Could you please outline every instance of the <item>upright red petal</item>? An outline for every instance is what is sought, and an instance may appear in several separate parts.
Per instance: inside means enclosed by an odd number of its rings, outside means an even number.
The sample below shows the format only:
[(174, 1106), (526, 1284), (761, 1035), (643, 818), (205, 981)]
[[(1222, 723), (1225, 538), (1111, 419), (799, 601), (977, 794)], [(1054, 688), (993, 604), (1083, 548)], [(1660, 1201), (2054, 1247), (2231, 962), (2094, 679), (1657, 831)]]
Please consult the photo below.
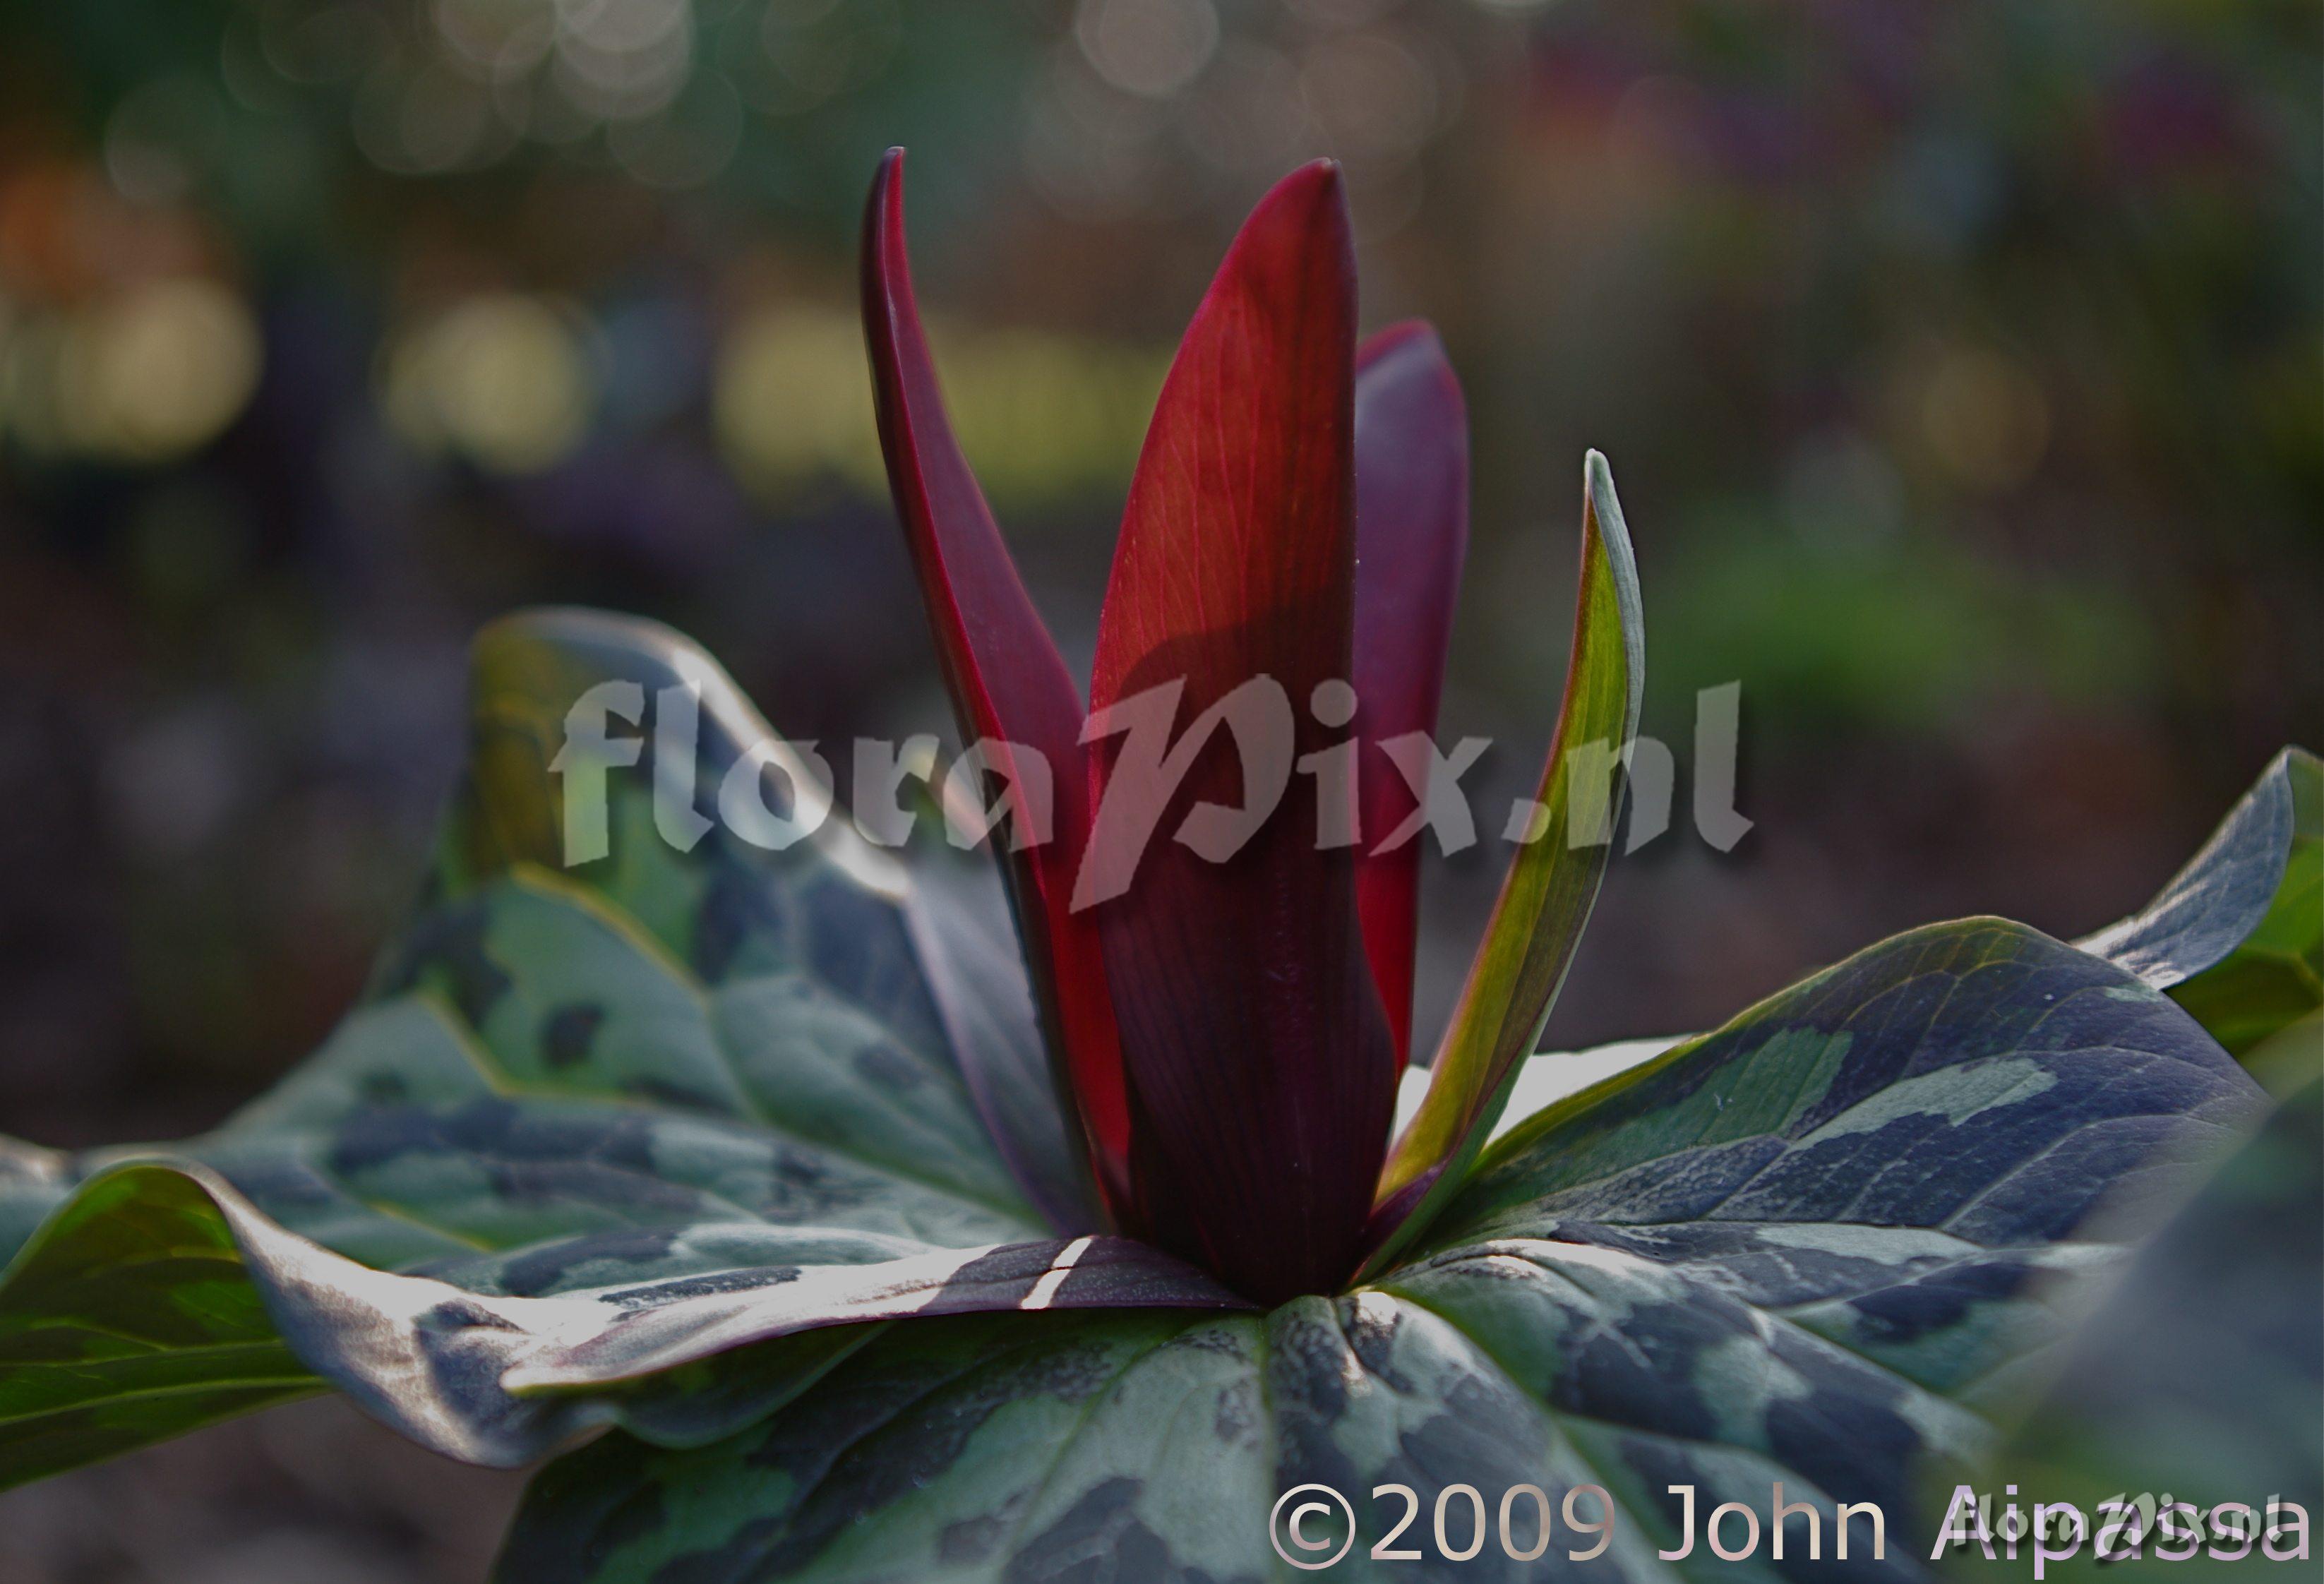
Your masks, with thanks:
[(891, 150), (879, 167), (864, 222), (862, 286), (880, 432), (894, 497), (904, 523), (944, 672), (964, 736), (1021, 745), (1047, 758), (1056, 795), (1055, 840), (1006, 855), (1012, 902), (1056, 1057), (1061, 1052), (1102, 1189), (1117, 1210), (1126, 1199), (1129, 1127), (1119, 1045), (1100, 944), (1092, 920), (1069, 910), (1070, 890), (1088, 825), (1088, 787), (1079, 735), (1083, 716), (1078, 691), (1020, 581), (983, 496), (952, 432), (912, 290), (905, 238), (902, 150)]
[(1359, 914), (1367, 954), (1400, 1061), (1409, 1057), (1420, 839), (1383, 853), (1372, 851), (1400, 828), (1420, 804), (1394, 762), (1370, 745), (1418, 732), (1434, 738), (1453, 615), (1468, 537), (1469, 463), (1465, 408), (1460, 386), (1433, 328), (1411, 320), (1367, 339), (1357, 354), (1355, 391), (1357, 556), (1353, 680), (1359, 701), (1358, 727), (1366, 745), (1360, 769), (1360, 826), (1365, 841), (1357, 869)]
[[(1284, 803), (1248, 844), (1218, 864), (1171, 839), (1182, 810), (1202, 800), (1234, 807), (1243, 801), (1242, 762), (1222, 733), (1201, 751), (1123, 894), (1097, 907), (1134, 1118), (1133, 1180), (1152, 1233), (1261, 1301), (1331, 1288), (1352, 1268), (1394, 1100), (1395, 1054), (1362, 953), (1350, 849), (1320, 850), (1313, 778), (1295, 775)], [(1323, 162), (1295, 172), (1265, 198), (1245, 225), (1191, 324), (1161, 394), (1134, 478), (1101, 625), (1092, 692), (1093, 711), (1182, 680), (1175, 720), (1179, 732), (1242, 684), (1269, 677), (1288, 693), (1294, 754), (1327, 745), (1308, 708), (1317, 684), (1348, 677), (1353, 627), (1352, 382), (1354, 279), (1346, 208), (1337, 168)], [(1118, 738), (1093, 756), (1095, 785), (1120, 790)]]

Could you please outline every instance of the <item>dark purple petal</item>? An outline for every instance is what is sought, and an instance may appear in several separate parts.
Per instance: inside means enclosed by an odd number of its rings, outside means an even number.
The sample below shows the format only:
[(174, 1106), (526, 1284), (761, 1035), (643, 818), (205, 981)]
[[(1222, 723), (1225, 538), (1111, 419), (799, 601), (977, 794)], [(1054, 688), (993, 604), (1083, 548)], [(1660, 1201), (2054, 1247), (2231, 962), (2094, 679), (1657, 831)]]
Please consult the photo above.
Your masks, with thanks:
[[(1416, 732), (1434, 737), (1446, 658), (1468, 537), (1469, 465), (1465, 408), (1461, 390), (1435, 332), (1423, 321), (1394, 326), (1368, 339), (1357, 353), (1355, 398), (1357, 556), (1353, 672), (1360, 735), (1368, 745)], [(1374, 852), (1419, 806), (1405, 778), (1385, 754), (1367, 746), (1360, 768), (1360, 828), (1366, 840), (1357, 867), (1358, 904), (1366, 952), (1400, 1060), (1409, 1058), (1420, 840), (1414, 839), (1388, 852)]]

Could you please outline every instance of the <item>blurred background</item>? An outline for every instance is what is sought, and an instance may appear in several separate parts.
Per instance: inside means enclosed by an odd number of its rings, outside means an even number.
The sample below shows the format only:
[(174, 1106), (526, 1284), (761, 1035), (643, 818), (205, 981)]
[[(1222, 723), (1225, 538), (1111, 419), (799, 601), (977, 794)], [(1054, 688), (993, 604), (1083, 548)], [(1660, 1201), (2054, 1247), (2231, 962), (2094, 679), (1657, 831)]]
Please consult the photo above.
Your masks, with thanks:
[[(1476, 452), (1475, 535), (1443, 732), (1499, 743), (1471, 783), (1489, 832), (1536, 772), (1563, 671), (1582, 447), (1609, 452), (1641, 555), (1650, 638), (1648, 727), (1678, 751), (1679, 827), (1617, 864), (1549, 1043), (1689, 1030), (1898, 927), (1984, 910), (2079, 935), (2144, 899), (2284, 741), (2324, 746), (2323, 19), (2311, 1), (1620, 0), (78, 0), (0, 17), (0, 1129), (60, 1147), (198, 1130), (269, 1083), (330, 1027), (405, 904), (460, 748), (463, 645), (480, 621), (522, 603), (581, 601), (660, 616), (703, 640), (787, 732), (832, 741), (949, 724), (877, 457), (852, 290), (855, 220), (878, 152), (909, 145), (915, 263), (963, 439), (1069, 653), (1087, 657), (1120, 496), (1174, 341), (1250, 201), (1306, 157), (1342, 161), (1360, 235), (1366, 327), (1419, 314), (1439, 324), (1470, 391)], [(0, 1581), (479, 1579), (514, 1481), (455, 1470), (315, 1404), (0, 1499)], [(1744, 841), (1717, 853), (1685, 822), (1695, 691), (1742, 682)], [(1507, 851), (1493, 842), (1434, 870), (1421, 981), (1423, 1045), (1448, 1004)]]

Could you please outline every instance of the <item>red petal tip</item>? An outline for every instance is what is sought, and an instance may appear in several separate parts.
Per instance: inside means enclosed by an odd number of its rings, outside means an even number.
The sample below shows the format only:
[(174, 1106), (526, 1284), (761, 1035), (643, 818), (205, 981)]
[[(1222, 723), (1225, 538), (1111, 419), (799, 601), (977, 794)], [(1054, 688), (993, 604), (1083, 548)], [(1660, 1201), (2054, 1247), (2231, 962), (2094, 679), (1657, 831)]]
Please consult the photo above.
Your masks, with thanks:
[(1244, 223), (1247, 231), (1273, 211), (1305, 203), (1311, 206), (1335, 205), (1340, 208), (1343, 221), (1346, 208), (1345, 186), (1341, 167), (1333, 161), (1323, 158), (1298, 168), (1282, 178), (1261, 197)]

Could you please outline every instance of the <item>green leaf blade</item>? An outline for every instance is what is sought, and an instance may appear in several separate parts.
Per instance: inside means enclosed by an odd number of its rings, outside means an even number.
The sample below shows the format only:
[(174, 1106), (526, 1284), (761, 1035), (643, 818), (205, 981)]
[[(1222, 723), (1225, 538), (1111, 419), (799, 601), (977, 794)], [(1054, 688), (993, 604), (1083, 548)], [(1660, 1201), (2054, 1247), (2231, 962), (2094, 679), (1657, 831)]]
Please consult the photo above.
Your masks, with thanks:
[(0, 1304), (0, 1489), (63, 1471), (188, 1429), (321, 1391), (326, 1386), (281, 1340), (254, 1289), (243, 1278), (237, 1252), (199, 1193), (164, 1186), (144, 1193), (134, 1174), (119, 1174), (91, 1184), (47, 1221), (0, 1276), (8, 1302)]
[[(2099, 1504), (2124, 1497), (2170, 1497), (2207, 1512), (2218, 1503), (2244, 1502), (2264, 1518), (2272, 1497), (2302, 1505), (2311, 1526), (2324, 1506), (2324, 1084), (2313, 1080), (2277, 1109), (2258, 1134), (2220, 1163), (2188, 1202), (2107, 1287), (2083, 1295), (2091, 1317), (2058, 1365), (2013, 1406), (2011, 1430), (1993, 1476), (2050, 1501), (2073, 1503), (2100, 1524)], [(2182, 1575), (2182, 1565), (2154, 1555), (2099, 1562), (2089, 1547), (2048, 1574), (2065, 1580), (2164, 1580)], [(1947, 1576), (1967, 1579), (1989, 1574), (1993, 1566), (1973, 1549), (1954, 1554)], [(2271, 1565), (2255, 1549), (2242, 1565), (2221, 1573), (2296, 1576), (2301, 1563)]]
[(2304, 750), (2288, 746), (2273, 760), (2208, 842), (2144, 909), (2076, 944), (2124, 967), (2186, 1007), (2228, 1049), (2239, 1055), (2324, 1006), (2324, 761)]
[[(361, 1266), (285, 1230), (208, 1168), (153, 1162), (122, 1165), (88, 1182), (27, 1247), (0, 1285), (0, 1412), (23, 1423), (4, 1468), (21, 1479), (53, 1471), (54, 1423), (63, 1409), (95, 1414), (117, 1431), (98, 1451), (123, 1450), (152, 1435), (143, 1404), (165, 1389), (187, 1403), (162, 1427), (189, 1427), (205, 1405), (221, 1413), (266, 1400), (254, 1386), (296, 1395), (328, 1384), (423, 1446), (469, 1461), (508, 1467), (537, 1458), (606, 1422), (691, 1441), (729, 1415), (747, 1423), (844, 1354), (848, 1342), (805, 1343), (770, 1359), (755, 1354), (735, 1367), (752, 1384), (737, 1409), (730, 1380), (687, 1368), (753, 1345), (907, 1316), (1100, 1308), (1236, 1308), (1241, 1303), (1206, 1278), (1138, 1244), (1096, 1238), (920, 1252), (899, 1258), (779, 1265), (752, 1248), (752, 1264), (649, 1281), (519, 1297)], [(97, 1443), (73, 1418), (74, 1445)]]
[[(1097, 1555), (1146, 1576), (1288, 1579), (1264, 1526), (1277, 1496), (1312, 1480), (1347, 1492), (1358, 1509), (1352, 1576), (1451, 1580), (1505, 1575), (1437, 1553), (1429, 1515), (1446, 1487), (1539, 1485), (1561, 1516), (1564, 1493), (1588, 1484), (1610, 1493), (1618, 1538), (1596, 1571), (1655, 1581), (1735, 1577), (1699, 1543), (1691, 1560), (1664, 1562), (1684, 1518), (1669, 1487), (1697, 1487), (1696, 1528), (1717, 1502), (1740, 1499), (1765, 1515), (1772, 1483), (1817, 1508), (1829, 1557), (1840, 1503), (1879, 1505), (1887, 1560), (1872, 1563), (1869, 1518), (1853, 1521), (1854, 1577), (1925, 1581), (1921, 1481), (1977, 1467), (2032, 1365), (2070, 1333), (2082, 1290), (2121, 1261), (2102, 1227), (2174, 1201), (2210, 1154), (2255, 1124), (2265, 1104), (2255, 1086), (2181, 1009), (2123, 972), (2017, 925), (1974, 919), (1898, 936), (1543, 1113), (1495, 1145), (1412, 1257), (1347, 1295), (1302, 1299), (1264, 1316), (1001, 1317), (899, 1329), (848, 1359), (774, 1420), (729, 1441), (674, 1453), (615, 1438), (550, 1467), (535, 1485), (500, 1568), (509, 1584), (713, 1577), (735, 1584), (900, 1577), (987, 1581), (1040, 1577)], [(1384, 1482), (1415, 1489), (1420, 1561), (1369, 1564), (1401, 1504), (1370, 1497)], [(1028, 1402), (1019, 1414), (983, 1360), (1010, 1346)], [(1044, 1400), (1066, 1373), (1094, 1384), (1068, 1408)], [(856, 1404), (883, 1404), (878, 1428), (858, 1434)], [(1092, 1349), (1112, 1363), (1076, 1374), (1064, 1362)]]
[[(0, 1437), (24, 1478), (327, 1381), (427, 1445), (482, 1462), (521, 1461), (606, 1421), (681, 1443), (726, 1434), (793, 1394), (862, 1340), (802, 1340), (802, 1327), (868, 1332), (893, 1315), (1001, 1305), (1233, 1304), (1214, 1285), (1131, 1245), (1055, 1238), (989, 1127), (928, 962), (960, 925), (915, 918), (909, 879), (840, 823), (781, 852), (753, 849), (718, 826), (688, 846), (659, 827), (654, 798), (689, 780), (697, 813), (752, 748), (788, 755), (706, 656), (650, 624), (562, 611), (510, 619), (479, 639), (474, 683), (475, 752), (422, 908), (384, 953), (369, 997), (307, 1065), (213, 1134), (164, 1152), (0, 1150), (0, 1228), (8, 1249), (49, 1220), (0, 1285), (0, 1321), (18, 1340), (0, 1362), (0, 1400), (97, 1419), (106, 1432), (41, 1452), (28, 1419)], [(699, 699), (691, 741), (669, 740), (649, 714), (638, 765), (607, 779), (609, 852), (565, 867), (554, 762), (574, 701), (610, 681), (659, 701)], [(198, 1240), (205, 1263), (92, 1264), (105, 1238), (166, 1225)], [(116, 1313), (139, 1317), (142, 1354), (67, 1377), (36, 1348), (94, 1349)], [(156, 1379), (182, 1386), (168, 1414), (143, 1407)], [(1064, 1149), (1062, 1128), (1046, 1142), (1012, 1134), (1018, 1150)]]

